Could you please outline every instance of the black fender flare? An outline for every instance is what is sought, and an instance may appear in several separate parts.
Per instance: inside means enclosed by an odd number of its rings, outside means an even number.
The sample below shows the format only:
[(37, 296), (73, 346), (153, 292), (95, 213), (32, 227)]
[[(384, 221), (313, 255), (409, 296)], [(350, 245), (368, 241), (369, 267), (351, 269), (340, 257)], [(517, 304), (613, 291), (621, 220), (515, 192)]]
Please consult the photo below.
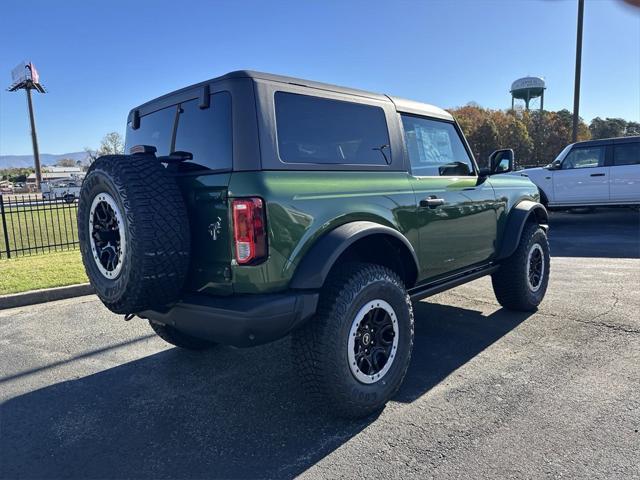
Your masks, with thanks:
[(546, 209), (549, 201), (549, 197), (545, 191), (540, 187), (538, 185), (538, 188), (540, 196), (540, 202)]
[(540, 203), (528, 200), (523, 200), (514, 206), (509, 213), (506, 221), (506, 225), (502, 233), (502, 238), (496, 260), (501, 260), (507, 258), (513, 254), (517, 248), (525, 225), (532, 215), (537, 223), (546, 231), (548, 230), (548, 213), (545, 207)]
[(296, 269), (290, 284), (291, 289), (318, 289), (322, 287), (331, 269), (341, 254), (357, 241), (368, 236), (383, 234), (398, 240), (409, 250), (417, 270), (419, 265), (417, 255), (412, 245), (402, 233), (390, 227), (369, 221), (353, 221), (339, 226), (320, 237), (307, 252)]

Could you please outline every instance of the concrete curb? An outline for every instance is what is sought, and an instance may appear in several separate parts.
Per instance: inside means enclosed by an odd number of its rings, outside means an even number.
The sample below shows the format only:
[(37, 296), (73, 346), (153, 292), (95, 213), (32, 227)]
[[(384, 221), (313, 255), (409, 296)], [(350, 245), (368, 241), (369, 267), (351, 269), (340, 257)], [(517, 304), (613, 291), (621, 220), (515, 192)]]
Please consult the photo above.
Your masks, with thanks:
[(0, 310), (42, 303), (75, 297), (93, 294), (94, 290), (90, 283), (66, 286), (25, 292), (0, 296)]

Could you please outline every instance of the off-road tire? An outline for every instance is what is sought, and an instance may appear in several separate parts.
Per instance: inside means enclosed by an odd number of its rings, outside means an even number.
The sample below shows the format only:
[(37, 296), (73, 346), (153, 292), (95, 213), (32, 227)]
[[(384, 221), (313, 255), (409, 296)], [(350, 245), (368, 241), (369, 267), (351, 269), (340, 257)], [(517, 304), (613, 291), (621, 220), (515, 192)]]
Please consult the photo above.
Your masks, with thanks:
[[(508, 309), (518, 311), (534, 311), (542, 301), (548, 286), (550, 267), (549, 245), (545, 231), (538, 224), (530, 223), (524, 227), (517, 250), (502, 263), (498, 271), (492, 275), (492, 282), (495, 295), (500, 305)], [(540, 245), (544, 261), (542, 271), (542, 278), (536, 291), (531, 288), (527, 279), (527, 263), (529, 259), (529, 254), (535, 245)]]
[[(380, 265), (361, 263), (350, 263), (339, 267), (330, 274), (321, 292), (317, 314), (291, 336), (295, 367), (307, 392), (318, 408), (337, 416), (355, 418), (363, 417), (382, 409), (386, 403), (398, 390), (407, 371), (413, 346), (414, 321), (411, 301), (401, 280), (393, 271)], [(358, 311), (369, 302), (375, 299), (382, 299), (390, 305), (395, 312), (399, 334), (396, 355), (388, 371), (375, 383), (362, 383), (353, 374), (348, 361), (348, 343), (350, 332)]]
[[(127, 314), (160, 307), (175, 302), (181, 290), (189, 267), (190, 239), (186, 207), (176, 182), (153, 155), (111, 155), (98, 158), (90, 167), (81, 188), (78, 211), (78, 233), (83, 262), (89, 279), (103, 303), (114, 313)], [(92, 202), (100, 193), (106, 193), (112, 197), (123, 216), (127, 248), (121, 260), (123, 265), (116, 278), (107, 278), (100, 270), (92, 254), (89, 219)]]
[(156, 334), (161, 338), (168, 343), (184, 349), (193, 350), (203, 350), (211, 348), (216, 345), (216, 343), (188, 335), (180, 331), (169, 325), (162, 324), (149, 320), (149, 324)]

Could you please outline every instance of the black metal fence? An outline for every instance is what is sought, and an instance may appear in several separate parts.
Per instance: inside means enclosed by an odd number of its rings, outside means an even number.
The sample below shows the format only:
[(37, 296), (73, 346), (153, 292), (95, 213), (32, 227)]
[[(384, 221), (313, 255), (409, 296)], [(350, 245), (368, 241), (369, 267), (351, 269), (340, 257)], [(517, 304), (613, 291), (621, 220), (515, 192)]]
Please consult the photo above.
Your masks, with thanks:
[(0, 258), (8, 258), (77, 248), (78, 244), (77, 225), (77, 200), (69, 198), (65, 200), (61, 199), (49, 200), (44, 199), (37, 195), (16, 196), (12, 195), (0, 195)]

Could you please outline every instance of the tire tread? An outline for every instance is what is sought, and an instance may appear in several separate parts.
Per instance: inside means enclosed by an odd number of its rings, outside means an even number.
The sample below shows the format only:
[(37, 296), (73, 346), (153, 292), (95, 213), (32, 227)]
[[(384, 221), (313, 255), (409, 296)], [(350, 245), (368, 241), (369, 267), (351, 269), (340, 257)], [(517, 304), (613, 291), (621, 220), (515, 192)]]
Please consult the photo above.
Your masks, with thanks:
[[(502, 307), (517, 311), (535, 311), (545, 293), (548, 281), (549, 258), (548, 257), (549, 247), (546, 235), (541, 227), (534, 223), (528, 223), (524, 227), (519, 244), (515, 252), (501, 264), (500, 269), (492, 275), (492, 284), (496, 298)], [(537, 236), (545, 255), (546, 269), (544, 280), (545, 284), (541, 286), (540, 295), (532, 295), (527, 284), (526, 275), (526, 264), (530, 243)]]
[(352, 303), (365, 286), (377, 281), (389, 282), (403, 291), (409, 315), (410, 332), (409, 356), (402, 368), (399, 380), (389, 396), (395, 394), (401, 384), (409, 364), (411, 350), (413, 346), (414, 323), (412, 305), (403, 283), (395, 272), (385, 267), (374, 264), (350, 263), (339, 267), (331, 273), (322, 291), (316, 316), (300, 329), (295, 332), (292, 339), (298, 372), (303, 386), (311, 399), (318, 408), (328, 410), (333, 414), (343, 417), (361, 417), (382, 408), (378, 401), (368, 403), (335, 386), (342, 384), (339, 348), (340, 348), (339, 333), (342, 323)]
[(102, 288), (95, 288), (104, 304), (115, 313), (135, 313), (165, 305), (176, 300), (185, 281), (189, 266), (190, 232), (186, 208), (180, 191), (175, 180), (153, 155), (109, 155), (98, 158), (90, 167), (81, 192), (78, 213), (80, 246), (86, 271), (92, 283), (100, 285), (103, 280), (92, 266), (93, 259), (91, 255), (88, 234), (82, 227), (94, 196), (85, 186), (93, 175), (104, 175), (114, 184), (124, 208), (127, 225), (127, 243), (131, 251), (131, 267), (125, 287), (117, 298), (111, 298), (101, 293)]

